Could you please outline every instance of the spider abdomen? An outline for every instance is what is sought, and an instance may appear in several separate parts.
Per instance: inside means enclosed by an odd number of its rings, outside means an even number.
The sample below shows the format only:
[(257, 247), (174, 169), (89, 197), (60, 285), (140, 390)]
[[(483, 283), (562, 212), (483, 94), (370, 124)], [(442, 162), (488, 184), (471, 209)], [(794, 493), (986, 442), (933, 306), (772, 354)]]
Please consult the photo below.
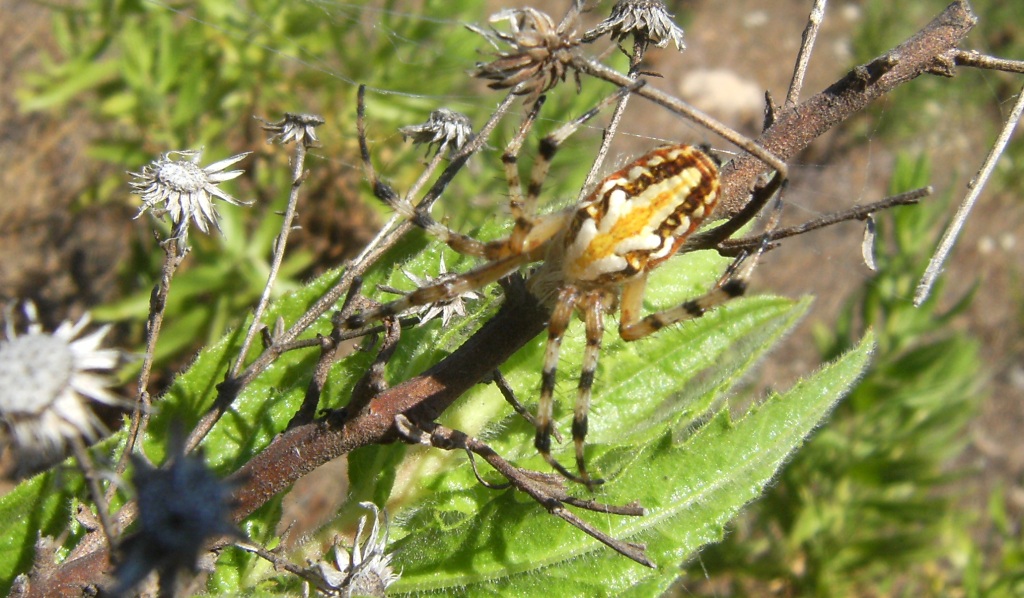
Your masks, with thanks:
[(654, 150), (601, 181), (576, 211), (565, 239), (563, 266), (566, 280), (608, 283), (623, 281), (653, 268), (673, 255), (682, 243), (713, 211), (719, 197), (719, 178), (716, 161), (700, 150), (690, 145), (672, 145)]

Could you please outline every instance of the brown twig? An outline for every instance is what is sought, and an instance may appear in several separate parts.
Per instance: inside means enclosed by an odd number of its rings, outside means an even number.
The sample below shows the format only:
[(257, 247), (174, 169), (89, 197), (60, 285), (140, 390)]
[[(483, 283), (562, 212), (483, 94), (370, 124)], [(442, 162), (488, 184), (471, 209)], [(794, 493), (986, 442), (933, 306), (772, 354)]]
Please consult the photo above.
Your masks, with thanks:
[[(898, 206), (918, 204), (920, 199), (933, 193), (932, 187), (924, 187), (889, 197), (879, 201), (828, 214), (810, 221), (797, 225), (774, 230), (766, 235), (761, 234), (735, 239), (726, 239), (712, 246), (722, 255), (729, 257), (738, 255), (742, 252), (755, 249), (766, 240), (774, 246), (776, 241), (786, 238), (803, 234), (839, 223), (854, 220), (863, 220), (875, 213)], [(712, 247), (691, 247), (687, 244), (683, 249), (690, 251)]]
[[(824, 133), (864, 109), (873, 101), (930, 70), (938, 58), (955, 49), (978, 21), (966, 0), (956, 0), (925, 27), (895, 48), (864, 65), (855, 69), (823, 91), (794, 107), (781, 110), (774, 121), (756, 141), (763, 147), (783, 160), (791, 160)], [(723, 195), (719, 209), (726, 215), (736, 214), (744, 207), (756, 179), (769, 168), (755, 155), (743, 155), (728, 163), (722, 170)]]
[(827, 0), (815, 0), (802, 35), (802, 40), (791, 82), (784, 105), (788, 108), (796, 105), (803, 87), (804, 79), (816, 38), (823, 19)]
[[(115, 471), (117, 475), (122, 474), (128, 466), (129, 459), (139, 436), (145, 431), (151, 410), (151, 399), (148, 387), (155, 355), (156, 345), (161, 330), (172, 280), (177, 270), (189, 252), (189, 248), (176, 238), (172, 238), (161, 244), (165, 254), (160, 279), (151, 294), (148, 319), (146, 325), (146, 347), (137, 384), (137, 396), (125, 445)], [(106, 496), (106, 501), (110, 503), (115, 489), (112, 484)]]
[(994, 70), (998, 70), (1013, 73), (1024, 74), (1024, 60), (1015, 60), (1003, 59), (986, 55), (976, 51), (969, 51), (957, 49), (950, 52), (949, 55), (956, 66), (964, 66)]

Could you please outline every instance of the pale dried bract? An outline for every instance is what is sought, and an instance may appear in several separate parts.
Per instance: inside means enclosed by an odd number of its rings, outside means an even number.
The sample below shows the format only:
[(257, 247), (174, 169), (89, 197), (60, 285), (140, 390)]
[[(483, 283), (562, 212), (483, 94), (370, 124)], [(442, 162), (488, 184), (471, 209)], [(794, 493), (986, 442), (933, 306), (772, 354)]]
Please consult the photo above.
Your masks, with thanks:
[(428, 148), (435, 147), (437, 152), (448, 150), (450, 156), (458, 151), (468, 140), (472, 134), (472, 125), (467, 115), (444, 108), (432, 111), (426, 123), (404, 126), (399, 129), (404, 138), (410, 139), (417, 144), (427, 144)]
[(282, 121), (270, 122), (258, 118), (263, 124), (262, 128), (269, 133), (268, 142), (276, 141), (282, 144), (286, 144), (293, 141), (308, 147), (316, 145), (319, 141), (316, 135), (316, 127), (323, 125), (326, 119), (316, 114), (298, 113), (290, 113), (286, 112)]
[[(242, 174), (243, 170), (223, 171), (247, 156), (252, 152), (242, 153), (202, 168), (198, 164), (202, 155), (201, 150), (169, 151), (137, 173), (128, 173), (136, 179), (130, 183), (134, 193), (142, 198), (143, 204), (136, 218), (150, 210), (157, 216), (169, 215), (173, 229), (173, 238), (184, 244), (187, 239), (190, 218), (203, 233), (208, 232), (210, 223), (219, 230), (219, 218), (212, 201), (215, 197), (234, 205), (250, 205), (236, 199), (218, 187), (219, 183), (236, 178)], [(184, 159), (172, 159), (177, 156)]]
[[(391, 568), (391, 555), (385, 552), (388, 540), (389, 527), (386, 514), (371, 502), (361, 502), (359, 505), (372, 511), (373, 521), (366, 539), (361, 541), (367, 521), (366, 515), (360, 518), (350, 554), (336, 545), (334, 549), (334, 563), (320, 562), (314, 565), (313, 572), (317, 574), (329, 595), (348, 597), (363, 596), (384, 597), (389, 586), (399, 579), (400, 575)], [(381, 522), (383, 522), (383, 534), (381, 530)]]
[[(466, 302), (482, 299), (482, 294), (474, 290), (468, 290), (453, 298), (421, 306), (411, 313), (419, 313), (420, 320), (416, 327), (422, 326), (441, 315), (442, 327), (447, 328), (451, 320), (457, 316), (462, 317), (466, 316)], [(457, 274), (448, 272), (444, 259), (442, 254), (440, 261), (438, 277), (433, 279), (422, 278), (402, 268), (404, 275), (419, 287), (440, 284), (457, 279)], [(407, 293), (386, 285), (379, 285), (380, 289), (387, 292), (403, 295)]]
[[(529, 7), (502, 11), (489, 18), (492, 24), (508, 21), (508, 32), (493, 27), (490, 33), (475, 27), (469, 28), (486, 37), (499, 49), (498, 58), (488, 63), (479, 63), (472, 75), (492, 81), (488, 86), (494, 89), (511, 89), (516, 95), (528, 95), (533, 98), (547, 91), (566, 79), (572, 67), (575, 49), (581, 42), (576, 29), (579, 8), (575, 3), (557, 27), (549, 15)], [(501, 43), (511, 46), (510, 50), (500, 51)], [(579, 73), (575, 71), (576, 85), (580, 86)]]
[(589, 42), (607, 33), (613, 40), (621, 41), (631, 36), (642, 45), (652, 44), (658, 47), (665, 47), (671, 41), (680, 52), (686, 48), (683, 39), (683, 30), (674, 23), (672, 14), (668, 13), (665, 4), (662, 0), (619, 0), (614, 6), (609, 17), (583, 36), (583, 40)]

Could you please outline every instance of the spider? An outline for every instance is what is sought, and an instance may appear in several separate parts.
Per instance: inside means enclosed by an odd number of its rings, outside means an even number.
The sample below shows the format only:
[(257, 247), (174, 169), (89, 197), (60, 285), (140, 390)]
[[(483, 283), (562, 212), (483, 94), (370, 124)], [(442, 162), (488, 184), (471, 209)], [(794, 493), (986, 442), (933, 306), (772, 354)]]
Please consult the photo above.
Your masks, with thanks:
[[(552, 160), (560, 145), (585, 122), (632, 89), (622, 88), (582, 115), (543, 138), (524, 194), (519, 176), (518, 157), (526, 124), (503, 154), (514, 227), (507, 237), (486, 243), (452, 230), (401, 196), (379, 178), (371, 162), (366, 138), (364, 94), (361, 88), (358, 103), (359, 138), (365, 170), (376, 196), (396, 211), (457, 252), (486, 260), (482, 265), (436, 284), (420, 287), (404, 297), (346, 318), (346, 328), (360, 328), (370, 321), (391, 316), (426, 305), (449, 300), (510, 275), (525, 265), (540, 262), (527, 279), (527, 289), (551, 310), (536, 420), (535, 447), (547, 462), (562, 475), (591, 489), (604, 480), (592, 478), (587, 469), (584, 452), (592, 390), (604, 329), (604, 315), (620, 312), (619, 334), (624, 341), (636, 341), (674, 323), (703, 316), (709, 309), (743, 294), (758, 256), (767, 247), (767, 234), (761, 248), (752, 254), (741, 253), (709, 292), (663, 311), (641, 315), (648, 275), (682, 248), (715, 208), (720, 192), (718, 161), (701, 148), (682, 144), (663, 146), (653, 150), (603, 179), (578, 205), (540, 216), (534, 210)], [(571, 426), (578, 475), (568, 470), (551, 454), (551, 439), (554, 434), (553, 399), (561, 341), (575, 313), (584, 321), (586, 342)], [(753, 218), (781, 185), (782, 173), (777, 173), (765, 195), (713, 232), (735, 230)], [(534, 103), (524, 122), (533, 122), (544, 98)]]

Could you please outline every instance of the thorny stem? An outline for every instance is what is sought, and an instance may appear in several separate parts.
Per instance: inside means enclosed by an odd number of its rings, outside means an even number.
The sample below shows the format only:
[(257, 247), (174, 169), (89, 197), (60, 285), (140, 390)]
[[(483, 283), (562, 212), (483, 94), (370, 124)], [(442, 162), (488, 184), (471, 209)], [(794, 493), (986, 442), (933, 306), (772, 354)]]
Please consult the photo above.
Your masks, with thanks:
[(913, 304), (919, 308), (927, 299), (935, 282), (939, 275), (976, 201), (989, 179), (999, 158), (1003, 153), (1008, 142), (1024, 112), (1024, 86), (1018, 94), (1017, 100), (998, 136), (975, 178), (969, 184), (969, 190), (950, 224), (947, 228), (916, 289)]
[(803, 87), (804, 79), (816, 38), (818, 32), (823, 19), (827, 0), (815, 0), (809, 16), (808, 21), (802, 36), (802, 40), (793, 75), (784, 106), (789, 108), (798, 104), (800, 93)]
[(300, 188), (306, 176), (304, 169), (304, 162), (307, 151), (306, 143), (297, 141), (290, 193), (280, 232), (274, 243), (274, 252), (269, 274), (261, 297), (253, 314), (253, 319), (240, 349), (236, 360), (224, 379), (229, 380), (236, 378), (252, 343), (261, 325), (262, 316), (269, 303), (272, 289), (283, 260), (288, 238), (296, 212)]
[[(179, 239), (170, 239), (162, 244), (165, 256), (160, 279), (151, 294), (148, 319), (146, 326), (146, 347), (137, 384), (138, 392), (124, 449), (120, 457), (116, 470), (117, 475), (123, 474), (138, 438), (145, 430), (148, 423), (152, 405), (148, 386), (155, 356), (155, 350), (165, 312), (172, 279), (176, 271), (183, 261), (189, 251), (188, 247), (180, 245)], [(108, 502), (112, 499), (115, 489), (112, 484), (106, 497)]]

